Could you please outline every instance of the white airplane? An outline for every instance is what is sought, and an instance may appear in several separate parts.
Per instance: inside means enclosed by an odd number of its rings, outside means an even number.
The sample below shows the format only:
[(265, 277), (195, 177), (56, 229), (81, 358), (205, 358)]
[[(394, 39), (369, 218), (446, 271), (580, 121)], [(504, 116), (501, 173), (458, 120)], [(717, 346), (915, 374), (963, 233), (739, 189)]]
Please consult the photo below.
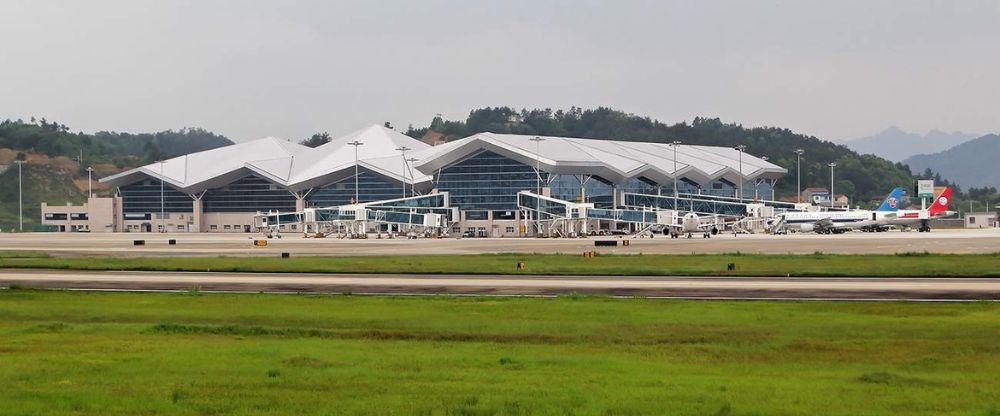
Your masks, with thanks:
[[(863, 229), (879, 229), (889, 224), (899, 216), (897, 209), (899, 199), (902, 195), (902, 188), (895, 188), (877, 210), (831, 211), (809, 212), (787, 212), (779, 215), (778, 220), (783, 227), (801, 232), (815, 232), (823, 234), (837, 234), (852, 230)], [(773, 222), (769, 225), (774, 226)]]
[(666, 224), (663, 232), (673, 238), (679, 238), (680, 234), (686, 234), (688, 238), (692, 238), (693, 233), (703, 233), (703, 238), (711, 238), (712, 235), (719, 233), (716, 223), (702, 223), (701, 218), (695, 212), (689, 212), (682, 217), (680, 224)]

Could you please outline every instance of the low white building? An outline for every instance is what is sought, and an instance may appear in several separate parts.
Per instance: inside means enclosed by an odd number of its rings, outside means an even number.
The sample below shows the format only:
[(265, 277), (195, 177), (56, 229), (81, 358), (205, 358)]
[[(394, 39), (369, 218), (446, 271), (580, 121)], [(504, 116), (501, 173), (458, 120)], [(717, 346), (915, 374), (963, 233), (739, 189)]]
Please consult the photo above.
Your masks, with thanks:
[(993, 212), (970, 212), (965, 215), (965, 228), (992, 228), (997, 227), (997, 213)]

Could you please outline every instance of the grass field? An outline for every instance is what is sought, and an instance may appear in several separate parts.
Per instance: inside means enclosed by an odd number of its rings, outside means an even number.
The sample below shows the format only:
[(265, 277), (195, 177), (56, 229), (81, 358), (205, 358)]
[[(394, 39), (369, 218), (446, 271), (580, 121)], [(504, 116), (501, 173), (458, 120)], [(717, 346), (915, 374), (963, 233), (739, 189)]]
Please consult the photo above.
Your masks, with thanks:
[(0, 415), (77, 414), (389, 414), (488, 415), (496, 414), (657, 415), (1000, 415), (1000, 303), (733, 302), (675, 301), (589, 297), (533, 298), (481, 298), (59, 292), (14, 289), (0, 292)]
[[(547, 254), (515, 254), (412, 256), (300, 257), (285, 259), (277, 257), (164, 257), (146, 258), (124, 257), (48, 257), (43, 254), (27, 252), (0, 252), (0, 267), (100, 270), (259, 272), (371, 273), (536, 274), (573, 275), (676, 275), (699, 276), (713, 275), (766, 276), (922, 276), (945, 277), (1000, 277), (1000, 254), (973, 254), (967, 255), (908, 253), (889, 255), (767, 255), (751, 254), (691, 255), (606, 255), (593, 258), (571, 255)], [(528, 264), (524, 271), (516, 271), (516, 265), (520, 260)], [(736, 271), (728, 272), (726, 266), (730, 263), (736, 264)]]

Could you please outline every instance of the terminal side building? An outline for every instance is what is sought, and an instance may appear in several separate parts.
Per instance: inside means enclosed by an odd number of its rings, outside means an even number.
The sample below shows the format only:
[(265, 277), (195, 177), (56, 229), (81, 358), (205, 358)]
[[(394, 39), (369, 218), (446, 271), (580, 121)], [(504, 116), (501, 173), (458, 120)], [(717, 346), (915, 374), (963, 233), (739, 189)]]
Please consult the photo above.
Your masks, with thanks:
[[(447, 191), (450, 206), (458, 209), (448, 232), (472, 231), (483, 237), (519, 236), (518, 224), (524, 214), (518, 208), (518, 192), (529, 191), (560, 200), (593, 204), (596, 208), (615, 208), (625, 205), (625, 195), (673, 196), (675, 180), (679, 193), (741, 201), (770, 198), (774, 183), (786, 173), (785, 169), (734, 148), (630, 141), (484, 133), (433, 146), (379, 125), (353, 132), (314, 148), (271, 137), (186, 155), (129, 170), (100, 180), (117, 190), (110, 202), (94, 198), (89, 205), (102, 206), (100, 219), (88, 214), (87, 231), (254, 232), (253, 216), (261, 213), (294, 212), (313, 207), (327, 207), (386, 200)], [(81, 208), (49, 206), (47, 210), (73, 211)], [(284, 231), (296, 231), (296, 224), (286, 224)], [(743, 180), (743, 195), (737, 195)]]

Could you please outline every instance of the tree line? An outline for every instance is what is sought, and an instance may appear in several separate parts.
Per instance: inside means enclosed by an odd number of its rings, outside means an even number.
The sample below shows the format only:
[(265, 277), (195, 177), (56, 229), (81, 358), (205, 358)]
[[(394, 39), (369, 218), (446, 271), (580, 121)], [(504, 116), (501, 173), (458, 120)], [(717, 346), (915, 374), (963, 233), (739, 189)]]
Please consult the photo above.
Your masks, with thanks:
[(849, 196), (855, 204), (867, 205), (873, 199), (882, 197), (898, 185), (912, 190), (915, 179), (908, 166), (871, 155), (861, 155), (844, 146), (782, 128), (770, 127), (745, 127), (739, 124), (722, 122), (719, 118), (696, 118), (690, 122), (670, 124), (605, 107), (586, 109), (572, 107), (568, 110), (536, 109), (514, 109), (510, 107), (488, 107), (471, 111), (464, 121), (445, 120), (436, 116), (427, 127), (415, 128), (411, 125), (404, 133), (419, 139), (432, 132), (443, 135), (445, 142), (482, 132), (513, 134), (539, 135), (667, 143), (678, 140), (685, 144), (734, 147), (745, 144), (748, 154), (767, 157), (770, 162), (788, 169), (788, 174), (776, 184), (776, 191), (779, 196), (794, 197), (796, 190), (796, 149), (802, 149), (801, 166), (802, 187), (830, 187), (830, 162), (836, 162), (834, 191)]
[(178, 130), (169, 130), (153, 133), (140, 133), (136, 134), (102, 131), (91, 134), (71, 132), (69, 127), (60, 123), (32, 117), (29, 121), (5, 119), (0, 122), (0, 148), (8, 148), (24, 152), (35, 152), (54, 157), (63, 156), (78, 159), (82, 156), (87, 163), (113, 163), (119, 169), (133, 167), (184, 154), (206, 150), (232, 144), (228, 138), (199, 128), (185, 128)]

